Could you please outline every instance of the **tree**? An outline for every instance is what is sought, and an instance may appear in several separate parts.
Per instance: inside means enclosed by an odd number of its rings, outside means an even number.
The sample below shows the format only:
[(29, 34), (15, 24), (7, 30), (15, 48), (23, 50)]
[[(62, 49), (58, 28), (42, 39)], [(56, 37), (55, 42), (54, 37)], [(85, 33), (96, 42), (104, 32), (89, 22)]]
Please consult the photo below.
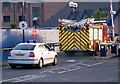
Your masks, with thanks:
[(10, 22), (10, 26), (13, 28), (11, 29), (15, 29), (17, 26), (15, 22), (11, 23)]
[(101, 16), (101, 12), (102, 13), (98, 8), (97, 12), (96, 10), (94, 14), (95, 20), (100, 20)]
[(97, 12), (96, 10), (94, 14), (95, 20), (99, 20), (98, 21), (102, 19), (102, 20), (107, 18), (109, 14), (107, 11), (100, 11), (98, 8)]

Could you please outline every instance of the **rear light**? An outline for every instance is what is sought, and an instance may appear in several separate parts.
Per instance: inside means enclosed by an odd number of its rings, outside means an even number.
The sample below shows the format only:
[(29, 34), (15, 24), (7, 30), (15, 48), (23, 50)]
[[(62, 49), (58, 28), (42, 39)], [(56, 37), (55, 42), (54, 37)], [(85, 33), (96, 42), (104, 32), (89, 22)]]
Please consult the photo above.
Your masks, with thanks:
[(8, 57), (11, 57), (11, 52), (9, 52)]
[(35, 54), (32, 52), (30, 52), (29, 57), (35, 57)]

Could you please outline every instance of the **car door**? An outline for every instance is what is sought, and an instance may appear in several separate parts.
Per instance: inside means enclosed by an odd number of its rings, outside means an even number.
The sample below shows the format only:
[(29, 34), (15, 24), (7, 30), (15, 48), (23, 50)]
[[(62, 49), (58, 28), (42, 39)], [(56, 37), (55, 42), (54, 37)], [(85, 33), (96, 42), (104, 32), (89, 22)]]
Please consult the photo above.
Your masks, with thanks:
[(40, 59), (42, 57), (45, 65), (46, 64), (48, 63), (47, 60), (48, 59), (47, 56), (48, 55), (44, 46), (45, 45), (39, 45), (39, 49)]
[(50, 48), (48, 45), (44, 45), (46, 49), (47, 55), (49, 56), (47, 56), (49, 60), (50, 63), (52, 63), (54, 59), (54, 53)]

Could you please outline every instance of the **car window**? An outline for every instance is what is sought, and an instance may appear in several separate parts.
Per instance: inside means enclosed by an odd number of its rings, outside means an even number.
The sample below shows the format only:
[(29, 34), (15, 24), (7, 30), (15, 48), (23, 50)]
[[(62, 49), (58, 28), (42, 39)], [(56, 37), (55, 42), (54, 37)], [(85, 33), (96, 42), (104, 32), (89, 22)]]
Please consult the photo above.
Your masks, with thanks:
[(49, 45), (44, 45), (47, 50), (47, 51), (51, 51), (51, 49), (47, 46)]
[(36, 45), (22, 44), (24, 45), (18, 45), (12, 50), (34, 50), (34, 49)]
[(45, 47), (43, 45), (39, 45), (40, 50), (42, 51), (46, 51)]

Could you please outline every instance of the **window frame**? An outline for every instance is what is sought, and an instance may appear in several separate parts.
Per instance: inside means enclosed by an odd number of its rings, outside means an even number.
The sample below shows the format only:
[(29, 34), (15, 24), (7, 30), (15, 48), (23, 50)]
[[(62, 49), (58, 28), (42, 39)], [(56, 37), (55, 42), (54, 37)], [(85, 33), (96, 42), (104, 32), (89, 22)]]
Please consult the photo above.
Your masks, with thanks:
[(3, 22), (10, 22), (10, 16), (3, 16)]

